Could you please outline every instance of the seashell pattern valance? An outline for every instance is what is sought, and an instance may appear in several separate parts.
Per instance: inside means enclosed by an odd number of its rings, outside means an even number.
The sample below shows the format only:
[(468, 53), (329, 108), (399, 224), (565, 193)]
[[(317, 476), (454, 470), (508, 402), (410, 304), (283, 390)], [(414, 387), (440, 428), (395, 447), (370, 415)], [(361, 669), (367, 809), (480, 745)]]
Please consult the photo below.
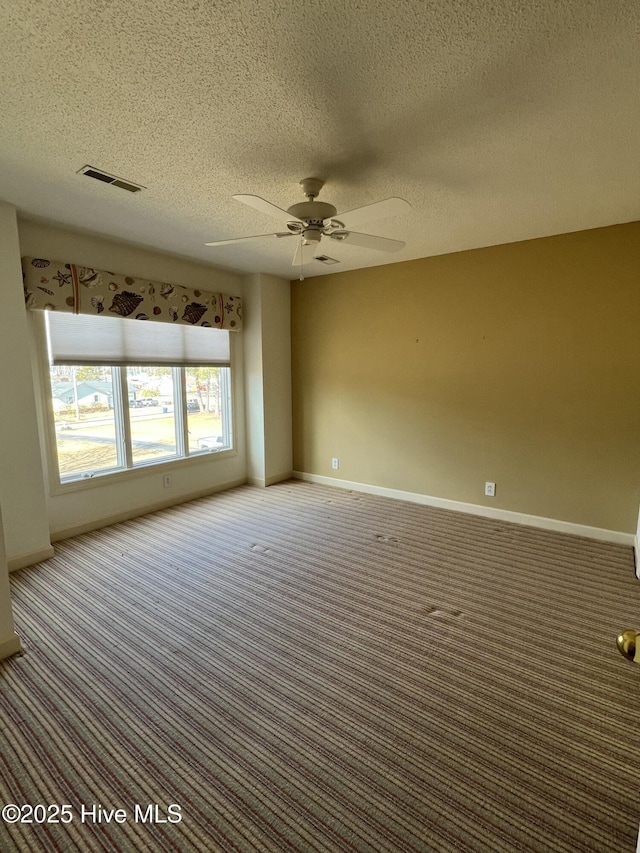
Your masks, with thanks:
[(242, 324), (242, 300), (238, 297), (133, 277), (55, 260), (25, 257), (22, 261), (26, 306), (30, 309), (110, 316), (210, 327), (232, 331), (240, 331)]

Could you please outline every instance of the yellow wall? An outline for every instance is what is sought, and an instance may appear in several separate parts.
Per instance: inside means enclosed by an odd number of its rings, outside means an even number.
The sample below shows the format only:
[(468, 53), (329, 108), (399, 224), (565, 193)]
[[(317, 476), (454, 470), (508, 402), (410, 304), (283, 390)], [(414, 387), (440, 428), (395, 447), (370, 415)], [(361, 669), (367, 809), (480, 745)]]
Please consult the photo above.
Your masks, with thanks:
[[(636, 338), (640, 313), (640, 222), (314, 278), (292, 284), (292, 334), (294, 470), (620, 531), (635, 533), (640, 495), (640, 347)], [(484, 498), (484, 481), (497, 482), (496, 498)], [(331, 457), (340, 457), (340, 471), (331, 471)]]

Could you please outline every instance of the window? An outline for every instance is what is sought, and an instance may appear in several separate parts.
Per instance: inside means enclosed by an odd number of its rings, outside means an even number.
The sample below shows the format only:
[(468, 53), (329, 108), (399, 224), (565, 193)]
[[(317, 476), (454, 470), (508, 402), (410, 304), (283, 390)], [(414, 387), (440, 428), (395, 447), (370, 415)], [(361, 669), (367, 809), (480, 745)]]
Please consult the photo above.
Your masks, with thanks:
[(128, 320), (46, 313), (50, 366), (50, 389), (59, 476), (62, 483), (166, 462), (175, 459), (221, 452), (233, 448), (232, 425), (231, 376), (228, 333), (217, 329), (182, 327)]
[[(111, 367), (74, 366), (70, 367), (50, 367), (51, 396), (57, 447), (60, 479), (86, 475), (90, 472), (124, 467), (124, 456), (117, 440), (118, 433), (113, 404), (113, 372)], [(92, 402), (91, 388), (99, 383), (103, 389), (103, 403)]]
[(229, 370), (212, 367), (192, 368), (185, 369), (187, 400), (186, 406), (188, 446), (189, 453), (205, 450), (220, 450), (226, 447), (227, 439), (223, 425), (231, 420), (230, 403), (231, 399)]

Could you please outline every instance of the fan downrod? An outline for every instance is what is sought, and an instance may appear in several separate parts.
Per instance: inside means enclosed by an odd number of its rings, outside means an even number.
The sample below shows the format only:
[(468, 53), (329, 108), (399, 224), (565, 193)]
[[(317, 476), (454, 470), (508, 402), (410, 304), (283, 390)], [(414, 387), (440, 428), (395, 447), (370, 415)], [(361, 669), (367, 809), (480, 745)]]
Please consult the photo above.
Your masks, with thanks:
[(313, 201), (317, 196), (325, 183), (322, 179), (311, 177), (307, 177), (309, 178), (302, 179), (299, 183), (303, 190), (303, 193), (308, 201)]

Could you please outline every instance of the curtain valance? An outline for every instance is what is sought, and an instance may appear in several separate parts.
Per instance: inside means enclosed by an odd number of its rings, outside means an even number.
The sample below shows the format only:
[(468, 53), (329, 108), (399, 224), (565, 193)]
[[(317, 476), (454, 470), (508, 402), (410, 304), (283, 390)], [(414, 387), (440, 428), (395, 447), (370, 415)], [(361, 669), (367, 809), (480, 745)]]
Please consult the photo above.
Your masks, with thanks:
[(29, 309), (58, 311), (79, 314), (112, 316), (239, 331), (242, 325), (242, 300), (238, 297), (133, 277), (55, 260), (25, 257), (22, 261), (26, 304)]

